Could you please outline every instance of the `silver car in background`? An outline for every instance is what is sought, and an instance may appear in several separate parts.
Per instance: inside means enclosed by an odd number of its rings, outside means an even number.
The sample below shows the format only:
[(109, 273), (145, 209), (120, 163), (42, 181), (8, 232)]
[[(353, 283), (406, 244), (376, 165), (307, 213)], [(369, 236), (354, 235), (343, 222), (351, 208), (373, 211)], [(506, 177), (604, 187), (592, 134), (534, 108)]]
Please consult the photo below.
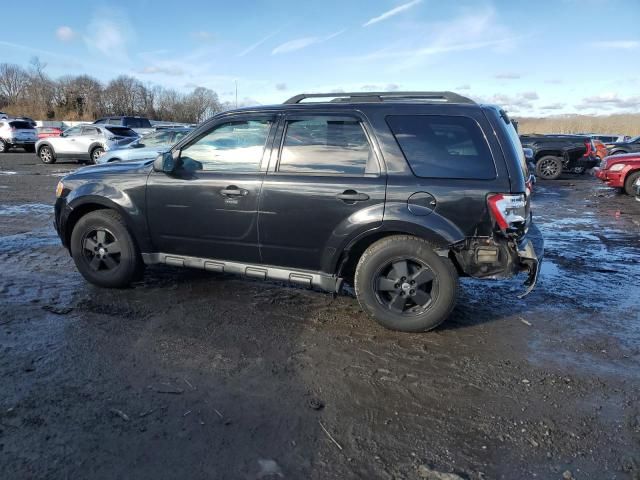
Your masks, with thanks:
[(5, 119), (0, 121), (0, 153), (6, 152), (12, 148), (22, 148), (27, 152), (35, 152), (35, 146), (37, 139), (37, 130), (29, 122), (22, 120), (15, 120)]
[(132, 129), (126, 127), (110, 126), (99, 126), (88, 124), (75, 126), (66, 130), (59, 137), (50, 137), (39, 140), (35, 147), (38, 156), (43, 163), (49, 164), (54, 163), (59, 159), (69, 159), (94, 163), (106, 152), (119, 146), (126, 145), (140, 138)]
[(155, 159), (159, 153), (164, 152), (191, 132), (194, 128), (188, 127), (182, 128), (172, 128), (160, 130), (142, 137), (126, 145), (119, 146), (110, 150), (96, 160), (96, 163), (108, 163), (122, 161), (142, 160), (149, 159)]

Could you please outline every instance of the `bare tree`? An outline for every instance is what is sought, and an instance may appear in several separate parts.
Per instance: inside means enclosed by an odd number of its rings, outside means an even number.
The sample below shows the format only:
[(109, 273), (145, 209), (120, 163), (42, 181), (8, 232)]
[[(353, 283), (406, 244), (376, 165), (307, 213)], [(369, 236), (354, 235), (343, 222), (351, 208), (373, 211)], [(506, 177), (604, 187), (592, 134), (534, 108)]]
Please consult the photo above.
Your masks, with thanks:
[(21, 67), (14, 64), (2, 63), (0, 66), (0, 93), (8, 104), (16, 104), (27, 87), (27, 82), (29, 77), (27, 72)]

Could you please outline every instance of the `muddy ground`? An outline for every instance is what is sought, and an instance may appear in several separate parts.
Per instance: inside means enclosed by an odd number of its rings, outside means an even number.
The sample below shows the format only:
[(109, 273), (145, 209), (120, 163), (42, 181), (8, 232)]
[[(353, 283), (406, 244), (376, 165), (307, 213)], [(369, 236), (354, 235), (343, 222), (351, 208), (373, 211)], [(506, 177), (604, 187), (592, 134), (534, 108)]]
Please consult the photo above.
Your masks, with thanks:
[[(84, 282), (51, 227), (53, 193), (58, 177), (78, 166), (71, 164), (42, 165), (32, 154), (1, 154), (0, 160), (0, 479), (152, 479), (365, 478), (562, 479), (568, 470), (575, 479), (640, 479), (640, 204), (605, 187), (590, 176), (568, 176), (558, 181), (538, 184), (534, 205), (537, 221), (546, 236), (546, 256), (539, 286), (528, 298), (518, 300), (522, 279), (498, 282), (464, 280), (458, 308), (444, 325), (429, 334), (405, 334), (384, 330), (365, 315), (352, 295), (339, 296), (195, 271), (154, 268), (147, 271), (144, 281), (127, 290), (104, 290)], [(431, 471), (455, 473), (460, 477), (439, 477)]]

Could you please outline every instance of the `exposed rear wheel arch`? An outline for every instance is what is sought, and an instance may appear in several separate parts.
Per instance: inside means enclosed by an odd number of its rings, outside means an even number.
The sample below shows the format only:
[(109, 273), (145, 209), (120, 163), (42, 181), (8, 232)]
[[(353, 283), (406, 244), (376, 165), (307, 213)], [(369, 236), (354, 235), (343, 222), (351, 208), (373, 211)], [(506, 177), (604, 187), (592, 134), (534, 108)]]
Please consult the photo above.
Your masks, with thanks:
[[(356, 267), (361, 257), (368, 248), (376, 242), (387, 237), (398, 236), (412, 236), (421, 237), (415, 233), (399, 230), (384, 231), (375, 232), (360, 239), (349, 247), (342, 255), (337, 264), (337, 269), (336, 273), (350, 283), (353, 283)], [(459, 272), (460, 272), (453, 255), (449, 255), (450, 261), (451, 259)]]

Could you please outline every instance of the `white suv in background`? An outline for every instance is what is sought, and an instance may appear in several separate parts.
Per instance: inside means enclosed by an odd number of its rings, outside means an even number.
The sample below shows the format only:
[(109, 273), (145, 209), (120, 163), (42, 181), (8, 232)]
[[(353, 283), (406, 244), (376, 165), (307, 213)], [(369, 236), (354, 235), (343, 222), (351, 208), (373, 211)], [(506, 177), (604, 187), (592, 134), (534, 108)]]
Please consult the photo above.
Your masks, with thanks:
[(0, 121), (0, 153), (6, 152), (12, 148), (22, 148), (28, 152), (35, 152), (35, 146), (37, 139), (37, 130), (28, 121), (4, 119)]
[(70, 159), (94, 163), (104, 152), (116, 147), (127, 144), (137, 139), (138, 135), (131, 128), (114, 126), (79, 125), (66, 130), (58, 137), (49, 137), (38, 141), (35, 148), (38, 156), (46, 164), (54, 163), (58, 159)]

